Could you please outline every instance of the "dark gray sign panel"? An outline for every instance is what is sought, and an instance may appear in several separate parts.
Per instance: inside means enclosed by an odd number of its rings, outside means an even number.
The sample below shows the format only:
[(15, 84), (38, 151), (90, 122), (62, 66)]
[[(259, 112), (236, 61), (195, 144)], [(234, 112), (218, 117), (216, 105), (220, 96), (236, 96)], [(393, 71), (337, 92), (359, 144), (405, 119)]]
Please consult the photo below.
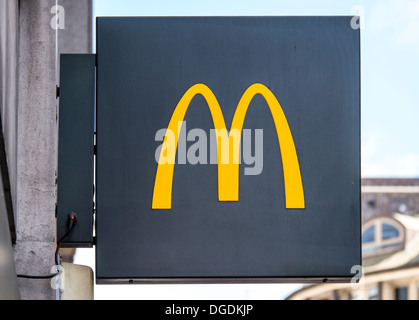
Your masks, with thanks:
[[(57, 227), (57, 241), (62, 239), (60, 247), (93, 247), (93, 217), (94, 205), (93, 201), (94, 193), (93, 189), (94, 175), (94, 116), (95, 94), (95, 54), (62, 54), (60, 60), (60, 95), (58, 116), (59, 120), (57, 189), (57, 205), (56, 209)], [(76, 213), (78, 218), (77, 226), (67, 235), (69, 221), (68, 217), (70, 213)]]
[[(97, 283), (118, 282), (226, 282), (313, 281), (350, 281), (352, 266), (361, 264), (360, 167), (360, 32), (351, 28), (351, 17), (169, 17), (97, 18), (97, 58), (96, 267)], [(246, 128), (251, 135), (252, 157), (263, 147), (263, 162), (251, 163), (242, 158), (239, 167), (222, 169), (211, 161), (211, 129), (221, 129), (224, 123), (227, 130), (242, 126), (242, 154)], [(162, 156), (162, 130), (184, 120), (177, 146), (176, 164), (163, 166), (157, 162)], [(257, 129), (263, 130), (263, 140), (257, 140)]]

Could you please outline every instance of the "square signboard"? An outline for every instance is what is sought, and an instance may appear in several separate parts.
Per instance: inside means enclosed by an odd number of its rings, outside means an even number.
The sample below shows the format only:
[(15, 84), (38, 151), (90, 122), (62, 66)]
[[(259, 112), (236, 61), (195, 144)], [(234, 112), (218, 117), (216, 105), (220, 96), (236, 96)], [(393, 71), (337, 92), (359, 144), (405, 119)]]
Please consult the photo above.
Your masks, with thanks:
[(167, 17), (97, 18), (97, 61), (96, 258), (97, 283), (281, 282), (350, 281), (352, 266), (361, 264), (360, 161), (360, 30), (352, 28), (350, 16), (300, 17)]

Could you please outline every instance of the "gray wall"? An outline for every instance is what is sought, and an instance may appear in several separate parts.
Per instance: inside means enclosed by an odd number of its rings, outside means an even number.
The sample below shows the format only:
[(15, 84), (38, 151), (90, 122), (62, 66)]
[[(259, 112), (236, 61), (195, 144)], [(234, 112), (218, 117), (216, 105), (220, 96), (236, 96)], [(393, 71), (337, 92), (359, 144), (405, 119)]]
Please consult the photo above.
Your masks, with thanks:
[[(10, 189), (13, 207), (16, 208), (16, 191), (17, 173), (16, 148), (17, 126), (17, 75), (18, 43), (18, 1), (0, 0), (0, 108), (5, 146), (7, 151), (7, 162), (9, 170)], [(16, 210), (9, 210), (10, 231), (13, 238), (15, 238), (15, 230)]]
[[(14, 249), (16, 271), (21, 274), (40, 275), (48, 274), (55, 263), (54, 258), (56, 243), (56, 228), (55, 213), (56, 191), (55, 178), (57, 163), (57, 124), (56, 120), (57, 104), (55, 87), (58, 82), (58, 72), (59, 52), (91, 52), (91, 0), (76, 1), (62, 0), (20, 0), (15, 8), (18, 12), (15, 18), (19, 27), (17, 53), (9, 53), (16, 58), (17, 72), (17, 103), (10, 105), (10, 111), (15, 113), (15, 125), (9, 127), (17, 129), (17, 134), (11, 138), (6, 150), (8, 154), (14, 152), (13, 146), (16, 150), (16, 179), (16, 225), (17, 239)], [(56, 294), (48, 280), (18, 279), (21, 299), (56, 299)], [(65, 8), (65, 29), (59, 30), (57, 39), (57, 32), (50, 24), (55, 15), (51, 10), (57, 3)], [(0, 0), (4, 2), (13, 2), (8, 0)]]
[[(18, 134), (17, 139), (17, 242), (15, 246), (15, 261), (17, 272), (21, 274), (40, 275), (48, 274), (54, 264), (55, 243), (55, 171), (56, 103), (55, 95), (56, 33), (50, 24), (52, 18), (51, 9), (55, 4), (56, 0), (19, 0), (19, 35), (18, 84), (19, 92), (18, 96), (17, 125)], [(19, 279), (19, 286), (22, 299), (55, 299), (55, 291), (51, 288), (49, 280)]]
[[(60, 52), (83, 53), (91, 52), (92, 0), (0, 0), (0, 110), (9, 178), (10, 182), (5, 184), (6, 188), (0, 182), (0, 298), (19, 298), (19, 290), (21, 299), (56, 299), (55, 291), (50, 287), (50, 280), (17, 279), (15, 274), (38, 275), (48, 275), (53, 265), (56, 245), (56, 228), (55, 213), (56, 191), (55, 179), (57, 150), (56, 93), (55, 87), (58, 82), (58, 69), (56, 68)], [(50, 25), (55, 13), (50, 10), (57, 4), (65, 8), (65, 29), (59, 30), (57, 43), (57, 31)], [(8, 191), (11, 205), (8, 218), (3, 197)], [(14, 265), (11, 237), (16, 237), (14, 248)], [(6, 189), (10, 183), (10, 192)]]
[[(20, 297), (18, 288), (13, 256), (11, 237), (15, 238), (15, 215), (12, 210), (8, 210), (5, 201), (5, 195), (11, 191), (15, 207), (16, 195), (16, 135), (17, 77), (17, 57), (18, 23), (18, 1), (0, 0), (0, 109), (3, 132), (0, 133), (0, 138), (4, 140), (6, 147), (9, 151), (6, 160), (4, 153), (0, 149), (1, 163), (8, 164), (10, 181), (5, 181), (6, 185), (11, 185), (10, 190), (4, 190), (4, 185), (2, 179), (0, 179), (0, 300), (7, 299), (17, 299)], [(3, 148), (3, 140), (0, 143)], [(3, 170), (8, 168), (2, 167)]]

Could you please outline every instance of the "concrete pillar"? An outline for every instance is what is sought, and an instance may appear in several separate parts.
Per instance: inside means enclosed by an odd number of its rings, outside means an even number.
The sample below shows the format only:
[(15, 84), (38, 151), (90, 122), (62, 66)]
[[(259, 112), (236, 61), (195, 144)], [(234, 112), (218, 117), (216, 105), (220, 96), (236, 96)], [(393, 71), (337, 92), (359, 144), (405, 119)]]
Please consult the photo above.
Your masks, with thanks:
[[(52, 28), (50, 23), (53, 16), (50, 9), (56, 4), (56, 0), (19, 0), (19, 36), (18, 83), (19, 91), (18, 96), (17, 127), (17, 241), (14, 249), (16, 270), (18, 274), (42, 275), (49, 274), (54, 263), (54, 256), (56, 244), (55, 212), (56, 190), (55, 184), (56, 152), (55, 142), (56, 136), (56, 93), (55, 89), (56, 79), (55, 69), (56, 63), (56, 31)], [(19, 279), (20, 294), (22, 299), (55, 299), (55, 291), (51, 288), (49, 280), (41, 280)]]
[(409, 283), (408, 288), (408, 299), (411, 300), (418, 300), (418, 293), (419, 287), (418, 289), (418, 284), (415, 280), (411, 280)]
[[(4, 216), (0, 236), (5, 244), (10, 235), (15, 238), (14, 253), (15, 268), (18, 274), (35, 275), (47, 275), (55, 263), (54, 258), (56, 243), (55, 213), (56, 191), (55, 179), (57, 147), (57, 140), (55, 87), (58, 82), (58, 54), (62, 52), (75, 53), (89, 53), (92, 49), (92, 0), (0, 0), (0, 109), (7, 162), (10, 188), (5, 184), (4, 193), (8, 193), (7, 213), (11, 228), (9, 232), (4, 231)], [(55, 299), (57, 293), (51, 288), (49, 280), (18, 279), (21, 299)], [(54, 21), (56, 13), (52, 8), (58, 4), (64, 8), (65, 20), (64, 29), (60, 30), (58, 42)]]
[(16, 236), (15, 224), (16, 218), (16, 202), (17, 162), (16, 155), (17, 119), (17, 73), (18, 51), (19, 16), (18, 1), (0, 0), (0, 104), (1, 122), (5, 147), (8, 170), (9, 181), (4, 181), (7, 190), (4, 190), (6, 196), (11, 199), (10, 207), (7, 207), (8, 218), (10, 223), (10, 234), (15, 242)]
[(394, 287), (388, 282), (383, 282), (382, 285), (382, 300), (394, 300), (395, 298), (394, 291)]

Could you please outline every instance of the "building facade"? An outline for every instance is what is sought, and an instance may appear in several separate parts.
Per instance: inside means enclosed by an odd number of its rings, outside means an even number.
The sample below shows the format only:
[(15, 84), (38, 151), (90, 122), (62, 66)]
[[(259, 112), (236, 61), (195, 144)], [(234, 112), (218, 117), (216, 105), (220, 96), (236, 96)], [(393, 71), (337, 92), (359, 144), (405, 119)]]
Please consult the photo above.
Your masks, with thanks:
[(419, 179), (362, 179), (362, 213), (363, 217), (362, 238), (362, 250), (363, 262), (362, 269), (363, 277), (358, 277), (357, 268), (354, 268), (354, 277), (350, 283), (342, 284), (330, 284), (308, 285), (290, 295), (287, 299), (292, 300), (392, 300), (419, 300)]
[(413, 179), (370, 179), (362, 179), (362, 217), (364, 222), (379, 215), (382, 216), (391, 216), (393, 213), (398, 212), (403, 214), (412, 215), (419, 213), (419, 179), (411, 178)]

